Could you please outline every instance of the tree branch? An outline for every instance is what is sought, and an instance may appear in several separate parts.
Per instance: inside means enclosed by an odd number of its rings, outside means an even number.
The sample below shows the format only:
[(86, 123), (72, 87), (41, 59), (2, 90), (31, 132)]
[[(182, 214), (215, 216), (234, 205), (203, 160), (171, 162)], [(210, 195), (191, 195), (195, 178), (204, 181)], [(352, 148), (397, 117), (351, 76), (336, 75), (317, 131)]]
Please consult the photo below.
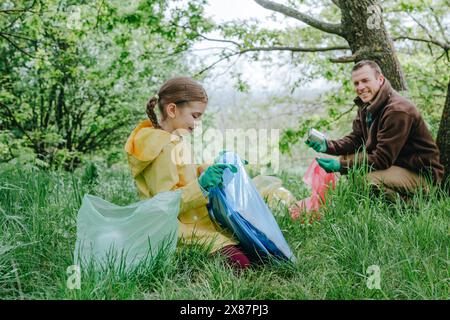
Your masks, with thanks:
[(6, 9), (0, 10), (0, 15), (1, 13), (6, 14), (10, 14), (19, 13), (30, 12), (35, 14), (37, 12), (35, 12), (31, 10), (35, 5), (37, 0), (34, 0), (32, 4), (27, 8), (17, 9)]
[(36, 43), (39, 41), (23, 36), (18, 34), (14, 34), (3, 32), (0, 31), (0, 34), (12, 37), (14, 37), (25, 40)]
[(94, 27), (94, 29), (98, 30), (99, 20), (100, 12), (102, 8), (102, 7), (104, 4), (104, 0), (102, 0), (102, 1), (99, 6), (97, 10), (96, 23)]
[(111, 137), (111, 133), (112, 133), (123, 127), (123, 126), (127, 124), (127, 121), (123, 121), (116, 123), (114, 126), (101, 130), (95, 135), (94, 136), (90, 135), (91, 139), (86, 139), (83, 144), (81, 143), (77, 144), (73, 144), (76, 145), (74, 149), (80, 152), (85, 152), (94, 151), (99, 148), (102, 142), (106, 139), (110, 138), (114, 140), (114, 137)]
[[(430, 44), (434, 44), (444, 49), (444, 53), (438, 58), (438, 60), (445, 54), (450, 61), (450, 59), (448, 54), (450, 47), (450, 46), (443, 31), (443, 29), (441, 29), (443, 36), (446, 41), (445, 43), (440, 41), (436, 40), (430, 31), (417, 19), (412, 15), (408, 13), (408, 17), (409, 16), (425, 31), (428, 36), (428, 40), (424, 39), (414, 38), (412, 37), (406, 38), (410, 40), (425, 42), (427, 43), (431, 54), (433, 54), (432, 51)], [(431, 10), (435, 20), (437, 22), (438, 26), (441, 26), (439, 21), (436, 16), (433, 9), (430, 7)]]
[(413, 37), (407, 36), (400, 36), (393, 38), (394, 41), (403, 40), (408, 40), (420, 42), (431, 43), (435, 45), (440, 47), (445, 50), (450, 50), (450, 45), (449, 43), (445, 43), (434, 39), (426, 39)]
[(356, 105), (357, 104), (352, 104), (347, 110), (341, 113), (335, 118), (331, 121), (331, 123), (335, 123), (336, 122), (340, 119), (345, 115), (351, 112), (352, 112)]
[(429, 30), (417, 19), (412, 15), (409, 13), (406, 14), (417, 23), (427, 34), (430, 39), (433, 39), (433, 37)]
[(364, 59), (375, 60), (381, 58), (382, 58), (382, 53), (379, 51), (375, 51), (368, 47), (363, 47), (358, 50), (352, 54), (348, 56), (344, 56), (336, 58), (329, 58), (330, 62), (337, 63), (345, 63), (356, 62)]
[(349, 56), (345, 56), (334, 58), (329, 58), (330, 62), (337, 63), (348, 63), (355, 62), (357, 58), (357, 55), (355, 54), (353, 54)]
[(432, 10), (432, 15), (435, 21), (438, 26), (443, 37), (446, 42), (449, 42), (448, 38), (447, 38), (445, 30), (443, 26), (437, 16), (433, 7), (430, 7), (431, 12)]
[(281, 51), (302, 52), (323, 52), (327, 51), (344, 50), (350, 50), (350, 47), (347, 45), (341, 45), (343, 46), (325, 47), (293, 47), (285, 46), (263, 47), (259, 47), (244, 49), (238, 53), (242, 54), (247, 52), (258, 51)]
[(302, 21), (310, 26), (320, 30), (324, 32), (338, 35), (343, 36), (342, 24), (333, 24), (321, 21), (318, 20), (297, 10), (275, 2), (267, 0), (253, 0), (261, 6), (269, 10), (275, 11), (296, 19)]
[(231, 40), (221, 39), (215, 39), (209, 38), (201, 34), (198, 34), (198, 36), (208, 41), (219, 42), (226, 43), (230, 43), (235, 45), (239, 47), (241, 46), (240, 44), (236, 42)]
[(8, 113), (7, 115), (21, 132), (25, 135), (34, 146), (36, 146), (36, 142), (28, 133), (22, 126), (16, 118), (10, 108), (5, 104), (1, 102), (0, 101), (0, 106), (4, 108)]
[(36, 13), (32, 11), (26, 8), (27, 9), (10, 9), (0, 10), (0, 13), (7, 14), (23, 12), (29, 12)]
[(219, 59), (212, 64), (198, 72), (195, 76), (199, 76), (206, 71), (212, 68), (219, 63), (232, 57), (238, 55), (244, 54), (248, 52), (267, 51), (280, 51), (303, 52), (321, 52), (339, 50), (350, 50), (349, 46), (341, 45), (342, 46), (326, 47), (291, 47), (285, 46), (263, 47), (248, 48), (235, 52), (231, 53)]
[(11, 45), (24, 54), (32, 58), (34, 58), (34, 56), (27, 52), (23, 49), (19, 47), (19, 46), (6, 36), (2, 33), (0, 33), (0, 37), (1, 37), (8, 41)]

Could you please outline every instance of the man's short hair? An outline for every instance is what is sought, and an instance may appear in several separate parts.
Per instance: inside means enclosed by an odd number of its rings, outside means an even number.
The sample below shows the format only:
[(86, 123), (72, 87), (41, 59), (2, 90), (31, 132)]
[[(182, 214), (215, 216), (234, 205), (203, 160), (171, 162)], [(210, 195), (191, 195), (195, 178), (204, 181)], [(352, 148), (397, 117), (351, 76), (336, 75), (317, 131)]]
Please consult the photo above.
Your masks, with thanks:
[(380, 67), (375, 61), (369, 60), (362, 60), (358, 62), (353, 66), (352, 71), (353, 72), (367, 65), (372, 68), (375, 72), (376, 76), (382, 74), (381, 68)]

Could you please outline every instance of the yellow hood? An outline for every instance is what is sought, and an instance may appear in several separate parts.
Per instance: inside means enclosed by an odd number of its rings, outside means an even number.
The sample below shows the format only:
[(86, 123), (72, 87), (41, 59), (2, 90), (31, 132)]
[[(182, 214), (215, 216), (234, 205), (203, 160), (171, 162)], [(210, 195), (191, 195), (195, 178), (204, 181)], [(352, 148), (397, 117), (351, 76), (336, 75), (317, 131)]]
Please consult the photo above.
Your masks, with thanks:
[(165, 146), (171, 143), (176, 143), (180, 141), (179, 137), (163, 130), (154, 128), (150, 120), (144, 120), (132, 131), (125, 145), (125, 151), (127, 152), (130, 166), (133, 176), (137, 175), (159, 155)]

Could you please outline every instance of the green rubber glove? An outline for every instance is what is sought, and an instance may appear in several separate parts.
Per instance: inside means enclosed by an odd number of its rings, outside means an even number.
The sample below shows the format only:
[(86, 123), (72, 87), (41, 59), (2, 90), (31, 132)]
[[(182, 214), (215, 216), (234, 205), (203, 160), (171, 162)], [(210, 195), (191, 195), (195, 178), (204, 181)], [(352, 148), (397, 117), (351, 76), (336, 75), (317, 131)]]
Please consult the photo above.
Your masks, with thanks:
[(199, 183), (205, 190), (209, 191), (209, 189), (216, 186), (223, 187), (222, 182), (223, 184), (223, 174), (224, 170), (228, 168), (234, 173), (238, 171), (235, 165), (229, 164), (217, 163), (207, 168), (198, 179)]
[(306, 139), (305, 144), (312, 148), (317, 152), (319, 152), (323, 153), (327, 151), (327, 144), (325, 139), (324, 139), (320, 142), (316, 142), (307, 140)]
[(333, 172), (337, 172), (340, 170), (341, 166), (339, 160), (338, 160), (331, 158), (316, 158), (317, 161), (320, 166), (328, 173)]

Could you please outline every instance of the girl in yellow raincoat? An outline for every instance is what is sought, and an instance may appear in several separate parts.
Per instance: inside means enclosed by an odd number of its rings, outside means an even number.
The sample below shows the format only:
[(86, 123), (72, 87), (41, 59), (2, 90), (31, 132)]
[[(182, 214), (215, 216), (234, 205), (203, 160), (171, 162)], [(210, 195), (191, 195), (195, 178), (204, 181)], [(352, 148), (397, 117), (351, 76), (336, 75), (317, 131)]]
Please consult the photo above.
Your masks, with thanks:
[[(211, 252), (218, 252), (224, 254), (235, 267), (244, 268), (250, 266), (250, 261), (240, 248), (237, 241), (231, 234), (219, 229), (210, 219), (207, 208), (209, 188), (222, 184), (222, 173), (226, 168), (233, 169), (229, 164), (217, 164), (207, 167), (205, 171), (203, 166), (181, 163), (177, 161), (178, 147), (182, 146), (182, 133), (192, 133), (195, 127), (195, 122), (200, 120), (207, 106), (208, 98), (206, 93), (202, 86), (190, 78), (181, 77), (168, 80), (160, 89), (157, 95), (151, 98), (147, 105), (146, 113), (149, 119), (141, 122), (131, 133), (125, 146), (131, 171), (137, 186), (141, 199), (152, 197), (160, 192), (179, 189), (183, 190), (179, 216), (179, 244), (203, 243), (211, 246)], [(157, 105), (163, 118), (159, 123), (154, 110)]]

